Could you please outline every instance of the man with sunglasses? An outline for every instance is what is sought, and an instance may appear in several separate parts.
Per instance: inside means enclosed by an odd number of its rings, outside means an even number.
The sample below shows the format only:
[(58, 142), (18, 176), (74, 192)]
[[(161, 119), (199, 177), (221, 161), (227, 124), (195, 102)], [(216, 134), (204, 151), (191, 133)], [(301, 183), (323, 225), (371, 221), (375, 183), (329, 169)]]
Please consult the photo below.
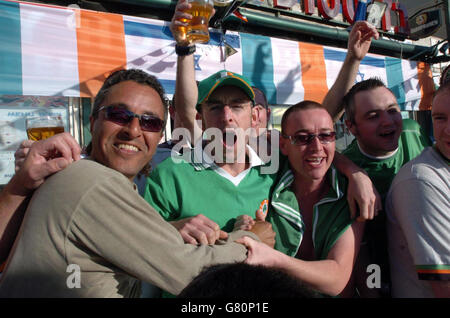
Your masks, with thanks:
[[(167, 116), (163, 88), (155, 78), (138, 69), (114, 72), (105, 82), (95, 100), (92, 114), (90, 118), (92, 141), (88, 148), (89, 160), (79, 160), (46, 180), (34, 194), (29, 204), (22, 226), (0, 282), (0, 297), (132, 297), (140, 295), (139, 280), (146, 281), (175, 294), (181, 291), (204, 266), (217, 263), (243, 261), (246, 257), (246, 247), (231, 241), (245, 234), (258, 239), (252, 232), (235, 232), (230, 235), (227, 244), (211, 246), (197, 246), (185, 244), (176, 229), (162, 219), (160, 215), (140, 197), (133, 182), (134, 177), (145, 168), (151, 158), (162, 135), (165, 120)], [(251, 230), (263, 239), (273, 239), (273, 233), (267, 223), (259, 222), (258, 229)]]
[(283, 115), (281, 123), (282, 133), (280, 144), (281, 152), (288, 157), (289, 165), (284, 168), (274, 188), (267, 220), (271, 222), (278, 235), (274, 249), (267, 248), (251, 240), (243, 240), (249, 248), (249, 257), (247, 261), (252, 264), (261, 264), (281, 269), (297, 277), (309, 286), (322, 293), (333, 296), (353, 296), (351, 288), (343, 293), (349, 281), (359, 248), (364, 229), (364, 223), (352, 220), (346, 197), (347, 181), (332, 165), (335, 152), (335, 133), (332, 118), (323, 106), (313, 101), (304, 101), (289, 108)]

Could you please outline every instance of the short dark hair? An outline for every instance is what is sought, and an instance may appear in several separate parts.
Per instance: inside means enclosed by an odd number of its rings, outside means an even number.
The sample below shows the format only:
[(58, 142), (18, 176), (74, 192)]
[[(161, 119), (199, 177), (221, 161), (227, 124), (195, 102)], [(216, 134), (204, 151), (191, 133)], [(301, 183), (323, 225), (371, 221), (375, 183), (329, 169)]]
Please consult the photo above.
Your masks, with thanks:
[(322, 109), (326, 110), (326, 108), (321, 104), (317, 102), (309, 100), (305, 100), (303, 101), (298, 103), (288, 108), (283, 114), (281, 122), (281, 132), (284, 133), (285, 131), (288, 118), (292, 113), (302, 110), (313, 109)]
[(258, 299), (279, 298), (315, 298), (320, 297), (319, 294), (308, 287), (297, 278), (283, 271), (273, 268), (260, 265), (251, 265), (244, 263), (233, 263), (229, 264), (212, 265), (204, 268), (200, 274), (187, 286), (181, 292), (177, 298), (250, 298)]
[(440, 86), (445, 86), (443, 85), (449, 82), (450, 82), (450, 71), (449, 73), (450, 68), (450, 64), (446, 66), (442, 72), (441, 75), (439, 83)]
[(395, 95), (384, 83), (380, 78), (375, 77), (356, 83), (343, 98), (343, 102), (345, 110), (346, 117), (350, 122), (355, 123), (355, 102), (354, 97), (358, 92), (367, 91), (378, 88), (379, 87), (383, 87), (387, 89), (395, 96)]
[(96, 119), (98, 115), (98, 111), (109, 92), (111, 87), (122, 82), (127, 81), (133, 81), (140, 84), (149, 86), (155, 90), (159, 95), (163, 104), (164, 110), (164, 124), (167, 120), (168, 114), (167, 99), (165, 95), (165, 91), (162, 85), (155, 76), (149, 74), (139, 69), (129, 69), (127, 70), (119, 70), (112, 73), (105, 81), (94, 99), (94, 103), (91, 115)]

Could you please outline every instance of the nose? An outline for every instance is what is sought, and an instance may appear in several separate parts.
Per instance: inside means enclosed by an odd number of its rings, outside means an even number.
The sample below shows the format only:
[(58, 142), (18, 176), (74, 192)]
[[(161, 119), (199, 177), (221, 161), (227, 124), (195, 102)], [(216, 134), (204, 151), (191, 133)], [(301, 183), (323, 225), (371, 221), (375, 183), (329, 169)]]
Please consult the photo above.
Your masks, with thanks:
[(130, 138), (131, 139), (133, 139), (139, 137), (142, 133), (140, 125), (139, 118), (135, 117), (134, 117), (130, 123), (126, 126), (125, 126), (126, 131)]
[(382, 112), (380, 116), (381, 116), (381, 125), (388, 126), (393, 125), (394, 123), (394, 116), (397, 116), (397, 114), (390, 114), (387, 112)]
[(318, 136), (315, 136), (308, 145), (311, 150), (318, 151), (322, 150), (323, 145), (322, 144), (319, 139)]
[(233, 113), (231, 108), (227, 105), (226, 104), (223, 108), (223, 118), (224, 122), (232, 122), (233, 120)]

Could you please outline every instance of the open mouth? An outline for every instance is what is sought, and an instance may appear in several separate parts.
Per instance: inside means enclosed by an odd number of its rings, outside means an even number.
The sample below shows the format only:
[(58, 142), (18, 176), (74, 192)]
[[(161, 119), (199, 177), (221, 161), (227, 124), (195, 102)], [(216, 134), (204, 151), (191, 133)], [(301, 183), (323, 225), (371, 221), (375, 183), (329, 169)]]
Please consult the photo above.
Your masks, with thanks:
[(230, 148), (234, 148), (235, 145), (237, 141), (237, 136), (235, 132), (233, 131), (224, 131), (222, 135), (222, 142), (225, 147)]
[(396, 131), (394, 130), (386, 132), (384, 132), (379, 134), (379, 136), (385, 138), (389, 138), (395, 136)]

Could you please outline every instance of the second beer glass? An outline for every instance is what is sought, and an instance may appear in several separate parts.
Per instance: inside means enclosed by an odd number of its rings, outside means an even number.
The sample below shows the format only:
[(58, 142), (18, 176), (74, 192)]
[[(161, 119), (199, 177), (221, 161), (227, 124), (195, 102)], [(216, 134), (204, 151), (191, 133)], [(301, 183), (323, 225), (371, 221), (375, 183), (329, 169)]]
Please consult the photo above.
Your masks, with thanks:
[(26, 119), (26, 127), (27, 131), (28, 139), (36, 141), (49, 138), (56, 134), (64, 132), (64, 125), (61, 116), (43, 116), (39, 117), (32, 117)]

